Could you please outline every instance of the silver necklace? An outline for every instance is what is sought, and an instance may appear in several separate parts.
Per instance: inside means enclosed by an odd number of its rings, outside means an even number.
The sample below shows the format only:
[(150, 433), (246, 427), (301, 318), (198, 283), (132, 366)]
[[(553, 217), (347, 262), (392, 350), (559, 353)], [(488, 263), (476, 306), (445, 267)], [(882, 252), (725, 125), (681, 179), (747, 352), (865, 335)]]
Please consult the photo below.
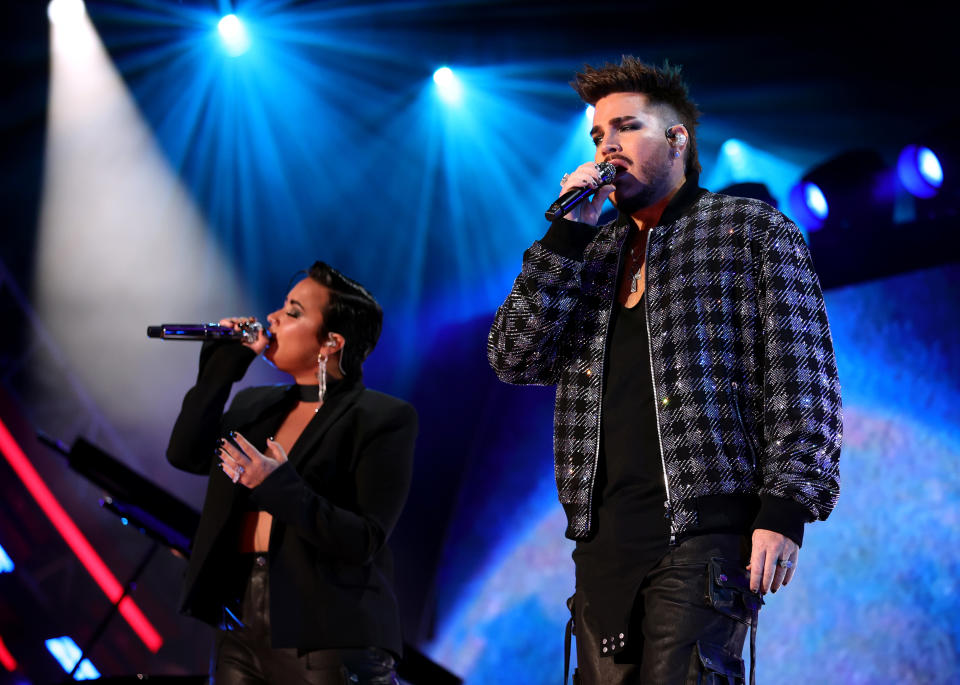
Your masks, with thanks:
[[(637, 266), (635, 273), (632, 276), (632, 280), (630, 289), (630, 293), (636, 293), (638, 290), (639, 281), (643, 268), (643, 261)], [(636, 261), (636, 248), (631, 248), (630, 253), (632, 261)]]

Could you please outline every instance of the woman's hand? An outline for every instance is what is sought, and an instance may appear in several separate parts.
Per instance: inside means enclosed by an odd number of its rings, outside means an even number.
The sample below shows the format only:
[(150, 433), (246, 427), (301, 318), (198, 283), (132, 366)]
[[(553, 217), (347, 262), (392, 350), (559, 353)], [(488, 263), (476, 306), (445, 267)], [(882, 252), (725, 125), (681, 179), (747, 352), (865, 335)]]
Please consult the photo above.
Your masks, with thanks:
[[(230, 327), (237, 331), (242, 330), (243, 326), (253, 323), (257, 321), (255, 317), (233, 317), (221, 319), (218, 323), (222, 326)], [(269, 343), (269, 338), (266, 334), (265, 327), (259, 331), (256, 341), (250, 343), (244, 342), (243, 344), (254, 351), (258, 355), (262, 353)]]
[(221, 468), (224, 472), (234, 483), (238, 483), (248, 488), (254, 488), (263, 482), (274, 470), (287, 461), (287, 456), (282, 446), (271, 438), (267, 440), (267, 456), (254, 447), (239, 433), (231, 432), (230, 436), (236, 443), (221, 438), (220, 445), (217, 449), (217, 455), (221, 460)]

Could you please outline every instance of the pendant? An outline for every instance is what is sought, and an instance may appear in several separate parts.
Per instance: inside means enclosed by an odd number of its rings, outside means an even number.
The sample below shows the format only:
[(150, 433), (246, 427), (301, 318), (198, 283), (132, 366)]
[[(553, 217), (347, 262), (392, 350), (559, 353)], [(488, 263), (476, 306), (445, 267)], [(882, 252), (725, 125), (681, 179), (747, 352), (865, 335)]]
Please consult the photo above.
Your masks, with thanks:
[(630, 289), (630, 293), (636, 293), (638, 290), (638, 282), (640, 278), (641, 274), (641, 269), (638, 269), (636, 273), (633, 275)]

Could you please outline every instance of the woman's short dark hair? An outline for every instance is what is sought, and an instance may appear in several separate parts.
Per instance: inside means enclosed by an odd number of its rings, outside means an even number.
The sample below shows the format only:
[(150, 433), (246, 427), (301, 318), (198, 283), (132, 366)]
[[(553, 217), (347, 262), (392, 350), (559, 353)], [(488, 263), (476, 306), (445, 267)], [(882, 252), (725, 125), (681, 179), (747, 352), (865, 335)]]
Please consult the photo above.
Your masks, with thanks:
[(681, 75), (681, 67), (673, 66), (666, 62), (660, 67), (650, 65), (632, 56), (624, 55), (619, 65), (608, 63), (598, 68), (586, 64), (583, 70), (575, 75), (571, 85), (585, 103), (595, 105), (597, 101), (613, 93), (643, 93), (652, 105), (666, 105), (686, 128), (689, 135), (685, 158), (685, 170), (688, 175), (701, 172), (697, 149), (696, 132), (700, 111), (690, 97), (688, 88)]
[(343, 336), (346, 342), (341, 352), (340, 366), (347, 378), (354, 378), (362, 375), (362, 363), (374, 349), (381, 333), (383, 317), (382, 308), (368, 290), (333, 267), (321, 261), (316, 261), (307, 272), (308, 277), (329, 289), (330, 298), (324, 314), (324, 325), (319, 334), (319, 340), (323, 343), (331, 332)]

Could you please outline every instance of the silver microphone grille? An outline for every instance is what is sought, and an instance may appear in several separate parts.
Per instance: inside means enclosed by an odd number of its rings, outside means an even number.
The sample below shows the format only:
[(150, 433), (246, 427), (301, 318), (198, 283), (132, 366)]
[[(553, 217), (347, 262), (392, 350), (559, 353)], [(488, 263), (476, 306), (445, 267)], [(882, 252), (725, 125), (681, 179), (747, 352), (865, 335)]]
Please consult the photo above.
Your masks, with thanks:
[(597, 165), (597, 168), (601, 175), (601, 185), (610, 183), (614, 178), (617, 172), (617, 168), (610, 162), (602, 162)]

